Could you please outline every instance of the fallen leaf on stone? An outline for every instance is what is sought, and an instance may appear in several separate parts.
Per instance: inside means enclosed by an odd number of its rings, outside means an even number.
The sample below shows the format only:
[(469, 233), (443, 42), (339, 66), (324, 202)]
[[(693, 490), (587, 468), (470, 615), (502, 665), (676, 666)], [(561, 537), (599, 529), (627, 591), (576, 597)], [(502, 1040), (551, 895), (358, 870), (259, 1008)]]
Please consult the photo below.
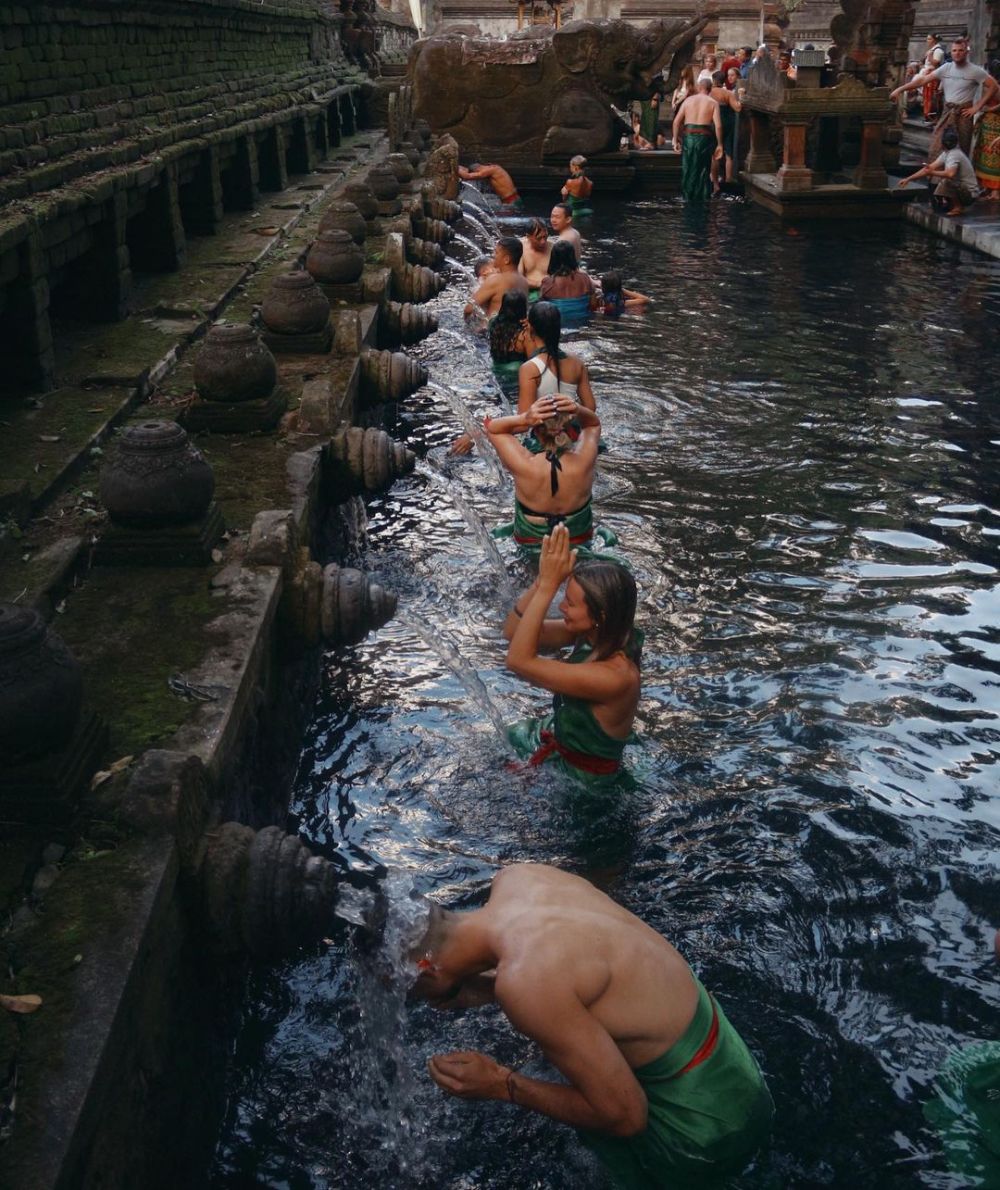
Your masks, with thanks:
[(134, 755), (127, 755), (117, 760), (110, 765), (110, 773), (117, 773), (128, 767), (134, 760)]
[(42, 1004), (41, 997), (35, 994), (15, 995), (0, 994), (0, 1006), (11, 1012), (22, 1014), (29, 1014), (35, 1012)]
[(105, 411), (105, 407), (93, 407), (87, 410), (90, 413), (96, 413)]
[(39, 440), (48, 443), (55, 443), (61, 440), (59, 435), (39, 435)]
[(111, 778), (112, 773), (106, 770), (102, 770), (95, 773), (90, 782), (90, 791), (94, 790)]
[(256, 228), (252, 229), (252, 234), (255, 234), (263, 236), (273, 236), (279, 234), (281, 229), (279, 227), (270, 226), (266, 227)]
[(222, 551), (216, 548), (211, 551), (211, 560), (215, 563), (221, 563), (224, 556)]

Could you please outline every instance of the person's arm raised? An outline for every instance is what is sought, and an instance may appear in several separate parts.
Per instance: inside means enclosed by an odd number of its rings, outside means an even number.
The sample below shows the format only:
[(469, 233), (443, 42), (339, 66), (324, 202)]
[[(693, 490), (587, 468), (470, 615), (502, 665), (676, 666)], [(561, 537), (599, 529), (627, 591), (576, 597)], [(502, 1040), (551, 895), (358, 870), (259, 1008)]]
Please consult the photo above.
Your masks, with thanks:
[[(542, 541), (537, 588), (516, 628), (508, 649), (506, 664), (510, 670), (534, 684), (552, 692), (577, 697), (589, 702), (607, 703), (624, 694), (633, 679), (627, 664), (618, 659), (578, 664), (545, 658), (538, 656), (545, 614), (560, 586), (571, 575), (577, 552), (570, 550), (569, 533), (565, 525), (560, 523)], [(588, 429), (584, 433), (596, 436), (596, 431)]]
[[(560, 649), (572, 643), (573, 637), (561, 619), (544, 619), (539, 636), (539, 648)], [(512, 639), (517, 627), (533, 597), (538, 585), (537, 580), (516, 600), (504, 623), (502, 631), (504, 637), (508, 642)]]

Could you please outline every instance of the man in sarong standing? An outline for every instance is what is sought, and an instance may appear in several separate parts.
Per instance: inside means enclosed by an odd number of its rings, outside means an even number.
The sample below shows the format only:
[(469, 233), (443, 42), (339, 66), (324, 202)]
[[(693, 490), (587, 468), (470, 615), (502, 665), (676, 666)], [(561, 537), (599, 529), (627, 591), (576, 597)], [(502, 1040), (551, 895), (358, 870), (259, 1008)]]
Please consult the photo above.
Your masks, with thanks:
[[(963, 38), (953, 42), (951, 49), (952, 60), (928, 73), (924, 73), (895, 89), (889, 96), (893, 100), (904, 92), (916, 89), (929, 79), (936, 79), (941, 83), (943, 95), (943, 110), (935, 127), (928, 155), (928, 160), (935, 160), (940, 155), (942, 148), (941, 137), (946, 127), (954, 127), (959, 137), (959, 147), (967, 157), (971, 155), (975, 115), (985, 106), (1000, 95), (1000, 87), (987, 70), (968, 62), (968, 44)], [(981, 93), (977, 102), (976, 95), (981, 87)]]
[(698, 81), (694, 92), (679, 107), (673, 123), (673, 147), (676, 152), (682, 152), (682, 193), (687, 202), (702, 202), (709, 198), (711, 189), (710, 172), (713, 158), (720, 161), (723, 156), (723, 133), (719, 103), (711, 97), (712, 82), (710, 78)]

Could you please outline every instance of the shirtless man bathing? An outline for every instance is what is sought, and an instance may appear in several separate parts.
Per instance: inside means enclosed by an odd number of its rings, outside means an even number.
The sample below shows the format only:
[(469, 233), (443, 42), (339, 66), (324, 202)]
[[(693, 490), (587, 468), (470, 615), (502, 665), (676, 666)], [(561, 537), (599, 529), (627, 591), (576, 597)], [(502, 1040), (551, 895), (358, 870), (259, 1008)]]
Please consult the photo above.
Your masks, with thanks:
[(495, 1099), (572, 1126), (609, 1169), (617, 1185), (628, 1188), (706, 1188), (740, 1172), (767, 1136), (774, 1107), (757, 1065), (716, 1001), (705, 991), (681, 956), (665, 939), (583, 879), (544, 865), (515, 865), (496, 875), (486, 907), (468, 912), (450, 912), (433, 905), (426, 935), (411, 953), (418, 972), (413, 994), (444, 1010), (496, 1003), (516, 1029), (537, 1043), (568, 1084), (532, 1078), (473, 1051), (437, 1055), (428, 1063), (432, 1079), (446, 1092), (464, 1099)]
[(512, 211), (523, 211), (523, 203), (511, 176), (503, 167), (496, 163), (487, 164), (473, 163), (469, 169), (459, 165), (458, 172), (460, 178), (465, 181), (487, 180), (504, 207)]
[(491, 319), (499, 312), (504, 295), (511, 290), (519, 291), (528, 294), (528, 281), (519, 270), (522, 253), (521, 241), (514, 237), (504, 237), (497, 242), (494, 251), (495, 271), (482, 279), (470, 302), (465, 307), (466, 318), (473, 314), (477, 306), (483, 309)]
[(543, 220), (533, 217), (528, 233), (521, 237), (522, 251), (520, 270), (527, 280), (529, 287), (529, 301), (536, 301), (541, 284), (548, 270), (551, 253), (551, 246), (548, 227)]

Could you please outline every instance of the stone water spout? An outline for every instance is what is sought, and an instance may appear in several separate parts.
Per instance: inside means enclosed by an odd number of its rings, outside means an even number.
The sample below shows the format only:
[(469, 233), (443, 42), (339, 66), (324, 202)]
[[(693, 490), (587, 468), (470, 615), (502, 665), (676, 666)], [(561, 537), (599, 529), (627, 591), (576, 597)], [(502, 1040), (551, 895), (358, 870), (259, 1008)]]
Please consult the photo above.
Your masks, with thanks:
[(400, 301), (424, 302), (435, 296), (443, 289), (446, 283), (444, 278), (426, 266), (414, 265), (407, 260), (405, 243), (402, 235), (397, 232), (387, 234), (384, 260), (391, 273), (393, 297)]
[(333, 930), (338, 873), (331, 862), (312, 854), (298, 839), (273, 826), (258, 831), (237, 822), (228, 822), (208, 832), (198, 880), (206, 927), (214, 949), (223, 954), (248, 953), (259, 959), (275, 959), (303, 945), (318, 942)]
[(336, 647), (358, 644), (368, 633), (385, 625), (396, 614), (398, 597), (384, 588), (369, 575), (356, 569), (332, 564), (322, 567), (310, 557), (307, 549), (302, 549), (283, 601), (282, 613), (300, 641), (309, 646), (321, 644)]
[(373, 403), (401, 400), (426, 384), (428, 379), (428, 370), (422, 364), (403, 353), (382, 350), (364, 349), (361, 353), (361, 381), (363, 394)]
[(415, 455), (383, 431), (373, 428), (348, 427), (335, 433), (330, 440), (328, 452), (334, 484), (348, 495), (385, 491), (398, 478), (413, 471), (415, 464)]
[(411, 263), (437, 269), (443, 266), (445, 259), (444, 249), (437, 243), (419, 238), (414, 236), (409, 239), (406, 245), (407, 254)]
[(414, 344), (438, 330), (438, 318), (424, 307), (407, 303), (387, 301), (381, 310), (379, 326), (385, 345), (392, 346)]
[(455, 232), (445, 221), (427, 216), (415, 215), (412, 219), (412, 225), (414, 230), (424, 241), (442, 245), (449, 242), (454, 236)]
[(456, 223), (463, 213), (461, 204), (448, 199), (434, 196), (424, 196), (424, 210), (426, 215), (431, 218), (440, 220), (449, 224)]

